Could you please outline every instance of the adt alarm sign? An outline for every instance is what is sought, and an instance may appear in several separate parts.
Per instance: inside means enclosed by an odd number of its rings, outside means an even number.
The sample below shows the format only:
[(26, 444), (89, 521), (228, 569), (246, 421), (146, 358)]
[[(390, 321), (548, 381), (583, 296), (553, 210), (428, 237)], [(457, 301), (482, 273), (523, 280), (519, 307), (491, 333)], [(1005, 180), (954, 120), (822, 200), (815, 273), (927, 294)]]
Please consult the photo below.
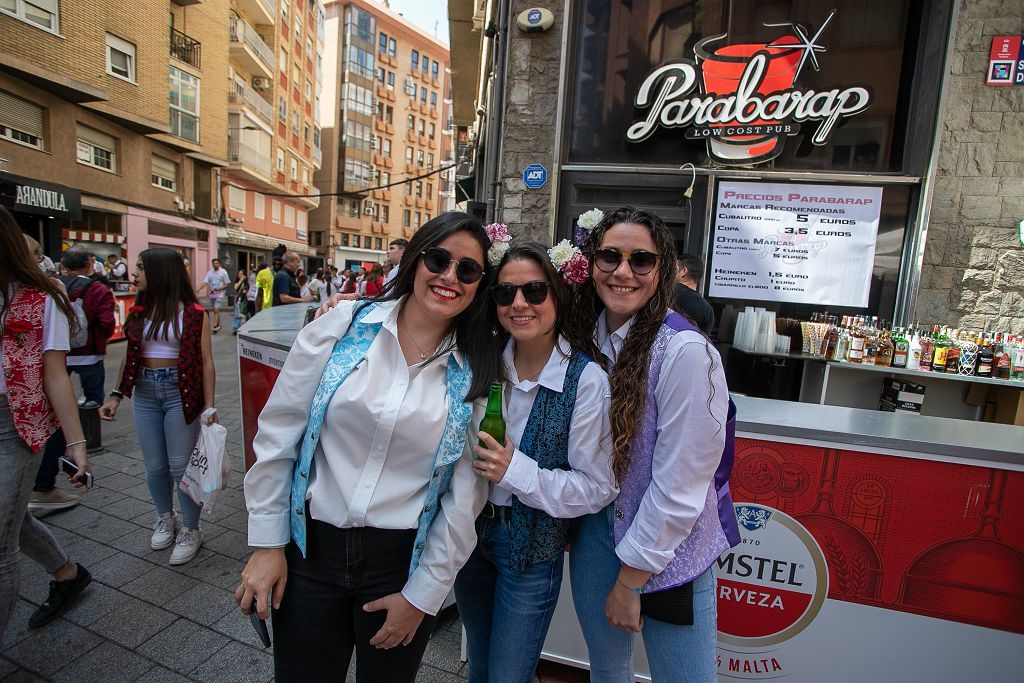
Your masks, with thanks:
[(531, 164), (524, 169), (522, 177), (525, 185), (531, 189), (538, 189), (542, 187), (547, 183), (548, 173), (544, 166), (540, 164)]

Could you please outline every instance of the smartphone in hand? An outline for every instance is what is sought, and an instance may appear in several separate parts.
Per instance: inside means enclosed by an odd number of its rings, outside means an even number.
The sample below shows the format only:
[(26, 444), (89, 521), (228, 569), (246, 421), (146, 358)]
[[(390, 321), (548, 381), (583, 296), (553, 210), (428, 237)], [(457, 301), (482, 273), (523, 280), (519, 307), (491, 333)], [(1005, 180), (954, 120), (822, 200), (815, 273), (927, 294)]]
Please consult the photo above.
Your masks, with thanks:
[(254, 597), (249, 616), (251, 623), (258, 636), (263, 644), (264, 648), (269, 648), (271, 645), (271, 640), (266, 621), (260, 618), (257, 612), (257, 602)]
[[(70, 477), (74, 477), (79, 473), (79, 469), (77, 465), (66, 457), (61, 456), (59, 459), (61, 470)], [(88, 489), (93, 487), (93, 474), (87, 471), (84, 480), (80, 480)]]

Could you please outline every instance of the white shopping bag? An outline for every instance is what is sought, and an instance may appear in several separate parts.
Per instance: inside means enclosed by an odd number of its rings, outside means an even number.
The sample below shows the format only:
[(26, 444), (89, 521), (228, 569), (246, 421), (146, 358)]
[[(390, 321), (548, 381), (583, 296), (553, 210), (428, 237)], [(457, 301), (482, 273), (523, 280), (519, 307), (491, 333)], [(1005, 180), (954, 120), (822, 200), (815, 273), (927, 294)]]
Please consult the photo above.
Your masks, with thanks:
[(221, 491), (227, 488), (231, 471), (229, 458), (226, 449), (226, 428), (219, 424), (208, 422), (216, 410), (208, 409), (201, 415), (201, 432), (193, 451), (188, 465), (180, 483), (181, 490), (208, 512), (212, 510)]

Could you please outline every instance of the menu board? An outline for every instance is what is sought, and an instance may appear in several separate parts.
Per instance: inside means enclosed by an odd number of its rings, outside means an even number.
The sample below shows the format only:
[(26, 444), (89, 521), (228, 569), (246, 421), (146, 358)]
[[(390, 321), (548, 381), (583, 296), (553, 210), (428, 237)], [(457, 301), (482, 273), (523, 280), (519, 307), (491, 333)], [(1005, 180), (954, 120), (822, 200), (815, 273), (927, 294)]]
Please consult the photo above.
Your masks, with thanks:
[(737, 182), (722, 181), (718, 188), (711, 248), (711, 267), (707, 275), (709, 296), (714, 297), (849, 307), (866, 307), (868, 302), (882, 199), (882, 187)]

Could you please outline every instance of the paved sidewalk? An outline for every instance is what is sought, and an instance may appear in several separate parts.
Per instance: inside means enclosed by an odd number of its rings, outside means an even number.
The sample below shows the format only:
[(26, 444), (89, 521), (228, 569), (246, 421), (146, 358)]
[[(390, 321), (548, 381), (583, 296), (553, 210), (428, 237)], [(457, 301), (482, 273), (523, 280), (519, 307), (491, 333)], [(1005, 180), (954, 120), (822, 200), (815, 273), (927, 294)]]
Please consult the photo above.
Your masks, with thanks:
[[(265, 682), (273, 679), (272, 655), (263, 650), (247, 618), (239, 612), (232, 596), (248, 553), (245, 534), (247, 520), (241, 488), (242, 457), (236, 346), (227, 326), (212, 339), (218, 378), (218, 408), (221, 424), (227, 427), (233, 470), (231, 485), (211, 515), (203, 514), (204, 546), (194, 561), (176, 568), (167, 564), (171, 550), (152, 551), (148, 545), (155, 513), (144, 478), (144, 468), (131, 418), (131, 401), (124, 402), (115, 423), (103, 423), (104, 451), (91, 455), (96, 481), (78, 507), (43, 518), (72, 559), (86, 566), (93, 575), (93, 583), (62, 618), (40, 630), (28, 630), (28, 617), (47, 595), (49, 576), (27, 558), (21, 557), (20, 598), (0, 648), (0, 681), (66, 681), (75, 683), (122, 681), (172, 682), (176, 681)], [(459, 660), (460, 626), (456, 616), (444, 614), (426, 654), (419, 680), (445, 683), (465, 680), (464, 667)], [(106, 360), (108, 393), (125, 351), (124, 343), (112, 344)]]

